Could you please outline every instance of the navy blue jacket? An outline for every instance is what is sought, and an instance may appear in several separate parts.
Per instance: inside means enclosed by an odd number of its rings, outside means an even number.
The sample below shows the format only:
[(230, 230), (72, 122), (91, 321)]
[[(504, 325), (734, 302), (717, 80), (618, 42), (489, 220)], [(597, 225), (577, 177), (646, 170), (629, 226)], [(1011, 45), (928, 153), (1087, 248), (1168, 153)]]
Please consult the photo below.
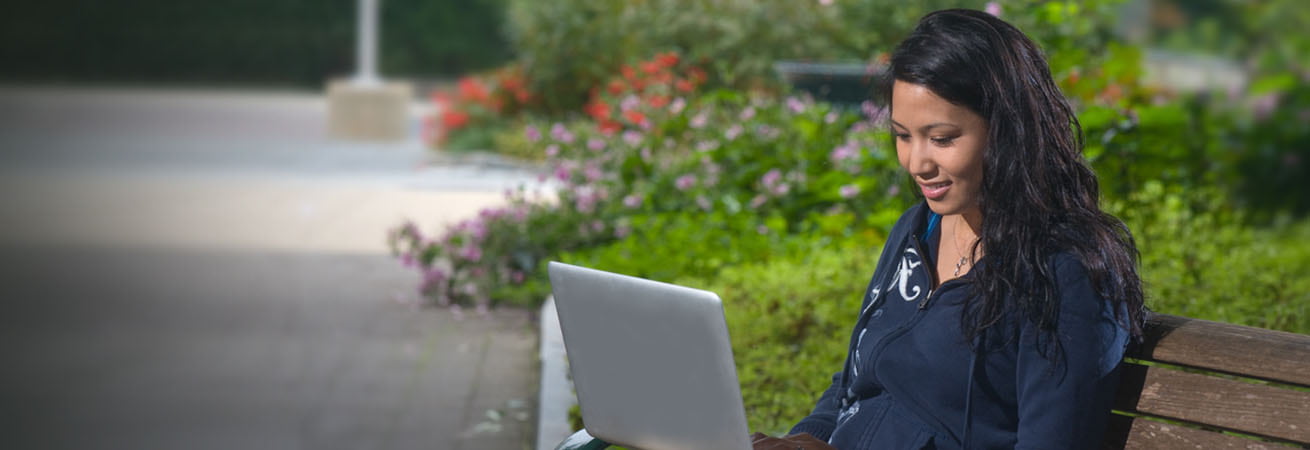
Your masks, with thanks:
[(1129, 340), (1129, 333), (1116, 319), (1112, 305), (1094, 292), (1083, 264), (1071, 253), (1059, 253), (1049, 261), (1058, 287), (1059, 310), (1056, 335), (1062, 351), (1054, 359), (1042, 355), (1051, 343), (1031, 322), (1013, 313), (971, 343), (963, 336), (960, 319), (964, 302), (970, 294), (967, 281), (973, 272), (932, 289), (930, 261), (937, 239), (922, 239), (933, 215), (923, 202), (907, 211), (894, 226), (865, 295), (843, 369), (835, 375), (811, 414), (798, 423), (790, 433), (808, 432), (842, 450), (868, 449), (973, 448), (1070, 449), (1100, 447), (1118, 379), (1118, 367)]

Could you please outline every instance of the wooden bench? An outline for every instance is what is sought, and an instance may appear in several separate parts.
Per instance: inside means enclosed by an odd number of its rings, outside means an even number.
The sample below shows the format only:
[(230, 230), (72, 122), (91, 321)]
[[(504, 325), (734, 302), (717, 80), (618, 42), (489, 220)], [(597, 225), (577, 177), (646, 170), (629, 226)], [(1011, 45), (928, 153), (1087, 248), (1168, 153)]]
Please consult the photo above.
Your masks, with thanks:
[[(1104, 448), (1111, 449), (1253, 449), (1310, 448), (1310, 336), (1154, 313), (1148, 320), (1143, 343), (1130, 351), (1123, 364), (1121, 382)], [(558, 446), (556, 450), (601, 450), (610, 445), (581, 430)]]
[(1156, 314), (1148, 320), (1144, 343), (1130, 353), (1125, 360), (1113, 419), (1107, 437), (1106, 448), (1148, 449), (1253, 449), (1298, 447), (1310, 449), (1310, 336), (1167, 315)]

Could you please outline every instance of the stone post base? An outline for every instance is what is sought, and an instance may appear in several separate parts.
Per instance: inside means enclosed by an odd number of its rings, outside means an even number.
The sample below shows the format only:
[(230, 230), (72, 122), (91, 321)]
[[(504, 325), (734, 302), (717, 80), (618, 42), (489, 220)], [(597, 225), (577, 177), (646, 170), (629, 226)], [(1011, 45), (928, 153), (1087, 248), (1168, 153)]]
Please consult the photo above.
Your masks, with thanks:
[(349, 79), (331, 80), (328, 86), (329, 118), (328, 130), (332, 137), (363, 140), (400, 140), (409, 136), (409, 109), (412, 97), (412, 87), (409, 83), (394, 81), (382, 82), (370, 85), (356, 83)]

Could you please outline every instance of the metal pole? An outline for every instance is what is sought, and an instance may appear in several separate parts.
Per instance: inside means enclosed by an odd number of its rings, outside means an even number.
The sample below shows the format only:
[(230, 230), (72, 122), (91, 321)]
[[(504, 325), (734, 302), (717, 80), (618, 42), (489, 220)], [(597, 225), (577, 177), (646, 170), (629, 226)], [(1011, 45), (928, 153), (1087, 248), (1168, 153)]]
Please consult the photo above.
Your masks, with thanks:
[(379, 83), (377, 72), (377, 20), (378, 0), (358, 0), (359, 8), (357, 34), (357, 72), (354, 80), (356, 84), (370, 85)]

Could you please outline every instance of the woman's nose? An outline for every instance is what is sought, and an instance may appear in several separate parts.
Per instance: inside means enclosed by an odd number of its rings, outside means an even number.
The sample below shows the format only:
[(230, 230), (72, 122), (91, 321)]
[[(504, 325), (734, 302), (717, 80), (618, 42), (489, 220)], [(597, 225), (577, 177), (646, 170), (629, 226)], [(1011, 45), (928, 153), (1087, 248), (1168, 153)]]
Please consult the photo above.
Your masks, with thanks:
[(909, 147), (909, 153), (908, 164), (906, 168), (909, 173), (920, 178), (931, 178), (935, 173), (936, 169), (936, 165), (932, 158), (931, 151), (924, 145), (923, 140), (913, 140), (907, 144)]

